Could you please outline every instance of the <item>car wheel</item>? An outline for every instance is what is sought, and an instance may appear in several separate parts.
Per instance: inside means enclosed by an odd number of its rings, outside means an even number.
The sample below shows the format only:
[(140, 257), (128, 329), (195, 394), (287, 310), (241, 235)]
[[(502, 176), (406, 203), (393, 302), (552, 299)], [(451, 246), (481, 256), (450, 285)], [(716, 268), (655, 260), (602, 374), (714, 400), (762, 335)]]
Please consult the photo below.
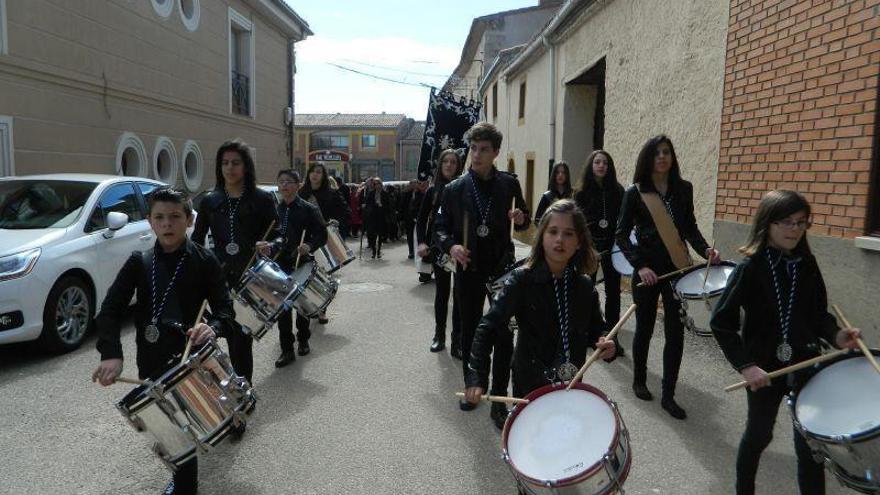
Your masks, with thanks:
[(90, 289), (86, 283), (78, 277), (68, 276), (59, 280), (49, 293), (43, 315), (43, 328), (39, 340), (39, 345), (45, 350), (52, 353), (64, 353), (74, 350), (81, 344), (90, 325), (93, 320), (93, 303)]

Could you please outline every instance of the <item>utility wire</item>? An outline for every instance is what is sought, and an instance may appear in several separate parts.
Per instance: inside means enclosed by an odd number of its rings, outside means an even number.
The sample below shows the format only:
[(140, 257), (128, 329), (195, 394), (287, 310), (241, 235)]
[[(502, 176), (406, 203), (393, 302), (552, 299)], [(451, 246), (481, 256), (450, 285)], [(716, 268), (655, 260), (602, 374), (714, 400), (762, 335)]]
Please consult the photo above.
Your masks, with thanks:
[(427, 73), (414, 71), (410, 71), (402, 69), (363, 62), (358, 61), (349, 59), (343, 59), (342, 62), (352, 63), (366, 66), (395, 72), (399, 72), (408, 74), (435, 77), (449, 78), (448, 74)]
[(341, 70), (352, 72), (357, 74), (376, 79), (394, 83), (427, 88), (434, 88), (437, 86), (421, 82), (412, 82), (394, 79), (369, 73), (359, 70), (331, 62), (325, 62), (329, 65), (337, 68)]

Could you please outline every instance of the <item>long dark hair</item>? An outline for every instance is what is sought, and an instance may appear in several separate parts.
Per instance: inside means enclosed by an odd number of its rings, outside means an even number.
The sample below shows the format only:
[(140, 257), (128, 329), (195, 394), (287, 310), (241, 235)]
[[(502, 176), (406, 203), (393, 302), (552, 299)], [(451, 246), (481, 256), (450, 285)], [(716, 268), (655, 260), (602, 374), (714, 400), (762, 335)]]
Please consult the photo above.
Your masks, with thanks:
[(570, 169), (566, 161), (560, 161), (553, 165), (548, 186), (548, 190), (556, 192), (556, 175), (560, 168), (564, 170), (566, 175), (566, 181), (564, 185), (563, 198), (570, 198), (572, 193), (572, 185)]
[(588, 157), (578, 184), (578, 191), (584, 191), (595, 190), (600, 187), (596, 179), (593, 169), (593, 161), (599, 154), (604, 155), (607, 161), (607, 171), (605, 176), (602, 180), (602, 186), (607, 190), (613, 190), (618, 183), (617, 179), (616, 170), (613, 159), (608, 151), (601, 150), (594, 150)]
[[(449, 148), (441, 152), (438, 159), (437, 175), (434, 182), (435, 186), (441, 186), (450, 182), (460, 175), (461, 175), (463, 169), (463, 165), (461, 157), (454, 149)], [(455, 156), (456, 162), (456, 169), (451, 179), (448, 179), (443, 176), (442, 169), (444, 158), (449, 155)]]
[(222, 158), (225, 152), (232, 151), (238, 153), (241, 158), (244, 165), (245, 172), (244, 177), (245, 191), (252, 192), (256, 190), (256, 178), (255, 165), (251, 147), (239, 138), (236, 138), (232, 140), (224, 142), (218, 149), (215, 162), (215, 170), (216, 182), (215, 189), (220, 190), (225, 190), (225, 180), (222, 173)]
[[(314, 163), (309, 167), (305, 177), (302, 189), (301, 196), (307, 198), (313, 194), (329, 190), (329, 185), (327, 169), (322, 163)], [(312, 190), (311, 181), (309, 177), (312, 172), (320, 167), (322, 174), (322, 178), (317, 190)]]
[[(762, 199), (755, 214), (749, 238), (745, 246), (740, 247), (739, 251), (744, 255), (751, 256), (767, 247), (769, 235), (770, 224), (788, 217), (801, 211), (805, 212), (809, 219), (811, 212), (811, 207), (807, 200), (798, 192), (789, 190), (774, 190), (767, 193)], [(803, 236), (794, 249), (794, 253), (802, 256), (811, 254), (805, 231)]]
[(672, 164), (669, 173), (669, 184), (674, 187), (674, 184), (681, 180), (680, 169), (674, 147), (668, 136), (662, 134), (651, 138), (644, 144), (638, 156), (634, 173), (633, 182), (641, 186), (645, 185), (653, 189), (652, 177), (654, 165), (654, 160), (657, 154), (657, 149), (660, 144), (665, 143), (669, 146), (672, 158)]
[(585, 216), (573, 200), (569, 199), (561, 199), (550, 205), (540, 220), (527, 264), (530, 267), (534, 267), (537, 263), (545, 261), (545, 254), (543, 246), (543, 236), (553, 215), (571, 214), (580, 247), (575, 253), (569, 263), (574, 262), (576, 271), (581, 274), (588, 274), (595, 273), (598, 268), (598, 255), (594, 249), (590, 233)]

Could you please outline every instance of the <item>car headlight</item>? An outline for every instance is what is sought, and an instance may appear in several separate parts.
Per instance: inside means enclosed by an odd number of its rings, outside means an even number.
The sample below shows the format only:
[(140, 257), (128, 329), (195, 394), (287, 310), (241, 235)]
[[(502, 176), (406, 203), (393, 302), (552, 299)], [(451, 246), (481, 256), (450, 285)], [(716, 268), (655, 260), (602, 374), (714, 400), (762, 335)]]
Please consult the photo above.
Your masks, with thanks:
[(0, 282), (23, 277), (30, 273), (33, 269), (41, 253), (41, 248), (36, 248), (30, 250), (6, 256), (0, 257)]

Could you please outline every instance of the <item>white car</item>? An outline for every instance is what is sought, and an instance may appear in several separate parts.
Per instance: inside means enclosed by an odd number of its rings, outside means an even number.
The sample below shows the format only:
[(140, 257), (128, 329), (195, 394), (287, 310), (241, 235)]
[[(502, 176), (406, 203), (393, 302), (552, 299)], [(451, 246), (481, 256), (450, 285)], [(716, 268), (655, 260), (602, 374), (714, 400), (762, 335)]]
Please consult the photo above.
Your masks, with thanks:
[(144, 178), (86, 174), (55, 174), (0, 178), (0, 344), (37, 340), (43, 349), (58, 353), (69, 351), (79, 346), (92, 323), (96, 313), (116, 275), (132, 251), (150, 249), (156, 240), (146, 219), (148, 195), (164, 183)]

